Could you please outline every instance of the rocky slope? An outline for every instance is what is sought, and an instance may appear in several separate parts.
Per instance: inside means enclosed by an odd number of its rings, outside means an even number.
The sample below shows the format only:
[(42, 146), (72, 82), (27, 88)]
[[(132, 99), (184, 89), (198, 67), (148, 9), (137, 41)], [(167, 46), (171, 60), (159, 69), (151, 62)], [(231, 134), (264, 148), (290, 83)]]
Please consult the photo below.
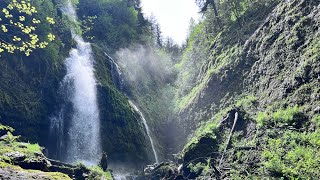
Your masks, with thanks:
[[(248, 17), (247, 28), (240, 29), (235, 26), (217, 33), (212, 37), (204, 38), (202, 27), (207, 25), (199, 24), (192, 35), (194, 40), (192, 45), (188, 47), (186, 59), (181, 66), (186, 68), (196, 55), (198, 61), (193, 61), (194, 66), (199, 64), (201, 71), (193, 77), (194, 86), (178, 103), (181, 122), (184, 126), (186, 135), (195, 129), (182, 150), (180, 163), (182, 163), (180, 168), (169, 168), (171, 173), (164, 173), (162, 177), (169, 179), (179, 178), (186, 179), (245, 179), (250, 178), (257, 179), (265, 177), (292, 179), (308, 179), (319, 176), (319, 134), (320, 66), (320, 33), (319, 29), (320, 15), (320, 6), (318, 1), (300, 0), (293, 0), (273, 4), (257, 12), (246, 12), (256, 14), (252, 20)], [(194, 125), (200, 123), (204, 124), (198, 128)]]
[(0, 179), (6, 179), (10, 180), (19, 179), (41, 179), (60, 180), (79, 179), (77, 180), (86, 179), (94, 179), (109, 180), (113, 179), (111, 172), (109, 170), (103, 171), (101, 167), (97, 166), (89, 168), (81, 164), (75, 165), (68, 164), (47, 158), (42, 152), (44, 148), (41, 147), (37, 144), (32, 144), (19, 141), (20, 136), (15, 136), (11, 133), (15, 130), (8, 126), (4, 126), (0, 124), (0, 169)]

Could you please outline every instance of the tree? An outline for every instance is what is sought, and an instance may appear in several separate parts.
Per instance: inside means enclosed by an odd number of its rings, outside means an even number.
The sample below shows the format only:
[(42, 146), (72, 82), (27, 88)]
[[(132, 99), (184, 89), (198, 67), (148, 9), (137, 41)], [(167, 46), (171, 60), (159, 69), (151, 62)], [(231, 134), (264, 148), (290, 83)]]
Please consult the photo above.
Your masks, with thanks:
[[(138, 12), (135, 8), (130, 1), (108, 0), (80, 0), (78, 6), (78, 14), (81, 14), (80, 20), (84, 23), (83, 19), (88, 22), (82, 25), (88, 26), (84, 30), (84, 36), (88, 38), (89, 41), (97, 43), (107, 47), (113, 50), (129, 46), (130, 44), (139, 40), (139, 29)], [(90, 22), (87, 18), (91, 18)], [(93, 40), (92, 37), (96, 37)]]
[(218, 17), (219, 16), (217, 8), (217, 4), (216, 4), (215, 0), (196, 0), (196, 4), (200, 7), (201, 10), (200, 11), (201, 13), (205, 13), (208, 9), (209, 6), (213, 6), (212, 7), (214, 11), (215, 17)]
[(161, 48), (163, 46), (162, 35), (161, 29), (159, 23), (156, 23), (155, 26), (155, 32), (154, 30), (155, 33), (157, 45)]
[(54, 19), (50, 17), (46, 17), (46, 20), (38, 19), (35, 15), (38, 13), (35, 6), (31, 5), (30, 0), (4, 0), (0, 4), (0, 27), (0, 53), (6, 52), (10, 53), (14, 53), (17, 51), (23, 52), (27, 56), (36, 49), (41, 49), (47, 47), (49, 43), (55, 39), (55, 35), (50, 32), (45, 35), (45, 39), (42, 39), (38, 33), (37, 35), (37, 27), (41, 25), (41, 23), (47, 23), (51, 25), (55, 24)]

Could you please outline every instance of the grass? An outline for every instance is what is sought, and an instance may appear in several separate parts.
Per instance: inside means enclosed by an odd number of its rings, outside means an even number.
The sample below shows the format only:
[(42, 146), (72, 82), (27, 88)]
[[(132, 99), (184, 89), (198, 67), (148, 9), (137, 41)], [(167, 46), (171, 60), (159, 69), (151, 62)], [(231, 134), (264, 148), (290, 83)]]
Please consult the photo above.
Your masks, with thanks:
[(185, 96), (181, 97), (179, 97), (176, 101), (176, 111), (181, 111), (188, 107), (195, 99), (198, 95), (206, 86), (211, 77), (215, 74), (220, 72), (221, 69), (225, 67), (232, 62), (236, 56), (240, 51), (238, 45), (234, 45), (225, 49), (222, 53), (216, 56), (215, 52), (210, 58), (215, 59), (214, 65), (209, 68), (203, 77), (198, 83), (198, 84), (193, 87)]
[(8, 126), (5, 126), (0, 124), (0, 132), (2, 133), (7, 131), (6, 138), (0, 141), (0, 162), (2, 161), (11, 162), (10, 157), (6, 156), (6, 153), (17, 152), (24, 154), (27, 157), (25, 158), (36, 157), (38, 156), (35, 154), (42, 154), (42, 148), (37, 144), (33, 144), (20, 142), (16, 141), (21, 137), (19, 136), (15, 136), (10, 133), (14, 131), (14, 129)]
[(21, 167), (8, 164), (12, 160), (5, 154), (13, 152), (18, 152), (25, 155), (25, 161), (29, 158), (33, 158), (39, 156), (34, 153), (40, 154), (38, 153), (42, 154), (42, 148), (37, 144), (33, 144), (27, 143), (17, 142), (18, 137), (20, 136), (15, 136), (10, 133), (14, 131), (14, 129), (8, 126), (0, 125), (0, 132), (7, 131), (7, 137), (3, 140), (0, 141), (0, 168), (4, 170), (4, 171), (8, 170), (8, 173), (15, 173), (15, 172), (20, 174), (23, 175), (23, 178), (31, 178), (38, 177), (43, 179), (58, 180), (68, 180), (72, 179), (68, 176), (62, 173), (54, 172), (44, 172), (36, 170), (26, 170), (21, 168)]
[(6, 153), (17, 152), (24, 154), (26, 157), (26, 159), (32, 157), (37, 157), (37, 155), (35, 155), (35, 153), (39, 154), (38, 153), (42, 154), (41, 147), (37, 144), (33, 144), (17, 142), (11, 142), (9, 143), (4, 141), (0, 141), (0, 161), (4, 160), (8, 162), (12, 161), (10, 159), (10, 158), (5, 155)]
[[(44, 156), (42, 153), (42, 148), (38, 144), (34, 144), (19, 142), (16, 140), (20, 137), (12, 135), (10, 131), (15, 130), (9, 127), (1, 125), (0, 127), (0, 131), (7, 131), (7, 137), (0, 141), (0, 168), (2, 169), (6, 168), (10, 171), (14, 171), (27, 177), (35, 177), (44, 179), (61, 180), (70, 180), (69, 176), (62, 173), (54, 172), (44, 172), (36, 170), (27, 170), (23, 169), (18, 166), (11, 165), (10, 163), (12, 162), (9, 156), (6, 155), (7, 153), (18, 152), (26, 156), (21, 160), (26, 162), (30, 159), (36, 160), (39, 156), (41, 161)], [(89, 175), (88, 179), (97, 180), (95, 179), (111, 180), (113, 179), (110, 171), (104, 172), (101, 168), (97, 166), (89, 168), (89, 169), (80, 163), (79, 167), (83, 166), (83, 168), (88, 169)]]
[(291, 126), (297, 124), (301, 119), (297, 117), (301, 114), (302, 110), (301, 109), (298, 105), (296, 105), (293, 107), (281, 108), (274, 112), (267, 111), (263, 112), (259, 112), (256, 119), (257, 119), (257, 123), (258, 127), (278, 126)]

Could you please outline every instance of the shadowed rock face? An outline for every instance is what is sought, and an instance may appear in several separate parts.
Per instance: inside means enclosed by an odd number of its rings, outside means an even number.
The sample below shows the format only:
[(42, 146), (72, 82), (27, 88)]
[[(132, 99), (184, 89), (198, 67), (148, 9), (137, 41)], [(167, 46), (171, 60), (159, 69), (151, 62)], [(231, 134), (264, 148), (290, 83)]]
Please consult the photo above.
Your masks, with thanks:
[(71, 180), (71, 178), (65, 175), (61, 174), (56, 174), (44, 172), (26, 171), (24, 171), (21, 169), (7, 167), (5, 168), (0, 169), (0, 179), (13, 180), (19, 180), (23, 179), (25, 180), (29, 180), (40, 179), (38, 180), (44, 179), (53, 180), (58, 178), (62, 180)]
[[(275, 154), (282, 148), (284, 156), (290, 147), (288, 142), (280, 148), (272, 149), (274, 141), (282, 143), (284, 139), (307, 134), (318, 133), (311, 121), (312, 117), (318, 115), (318, 109), (320, 98), (319, 84), (320, 70), (319, 44), (320, 40), (319, 28), (320, 24), (320, 7), (318, 1), (298, 0), (281, 2), (265, 15), (260, 24), (244, 41), (237, 44), (239, 53), (235, 55), (218, 71), (210, 75), (205, 84), (195, 97), (193, 102), (180, 112), (180, 120), (185, 123), (187, 128), (194, 130), (198, 122), (211, 120), (218, 125), (217, 129), (205, 129), (204, 133), (187, 146), (182, 153), (184, 178), (201, 176), (200, 179), (208, 179), (212, 178), (229, 179), (231, 173), (238, 172), (233, 178), (247, 177), (248, 174), (257, 177), (299, 177), (299, 172), (301, 168), (295, 163), (283, 164), (299, 169), (289, 175), (276, 168), (277, 163), (272, 164), (272, 160), (264, 157), (268, 153)], [(278, 115), (286, 108), (296, 105), (304, 108), (292, 116), (294, 123), (286, 122), (280, 125), (274, 124), (270, 127), (259, 127), (257, 113), (267, 111), (268, 108), (276, 108), (271, 111)], [(242, 98), (242, 95), (252, 95), (256, 97), (249, 110), (243, 105), (236, 105), (237, 100)], [(291, 152), (304, 148), (318, 154), (317, 146), (309, 147), (308, 143), (300, 146), (300, 138)], [(230, 111), (224, 112), (224, 110), (235, 107), (241, 107), (235, 110), (240, 114), (238, 120), (233, 130), (234, 116)], [(231, 113), (230, 117), (221, 122), (213, 117), (223, 110), (223, 118)], [(210, 66), (214, 66), (215, 59), (208, 57), (211, 61), (206, 63), (201, 70), (208, 71)], [(306, 173), (306, 177), (312, 177), (318, 173), (315, 165), (312, 170)], [(203, 172), (211, 157), (210, 172)], [(277, 117), (269, 111), (266, 116), (271, 119)], [(218, 54), (213, 50), (207, 53), (218, 58)], [(213, 44), (215, 50), (223, 48)], [(272, 166), (272, 170), (267, 171), (267, 165)], [(218, 152), (217, 156), (209, 156), (214, 152)], [(231, 142), (226, 141), (231, 134)], [(189, 162), (194, 163), (188, 168)], [(176, 170), (179, 165), (175, 165)], [(199, 165), (196, 163), (204, 163)]]
[[(260, 25), (244, 42), (239, 44), (240, 53), (232, 58), (229, 63), (216, 73), (211, 75), (206, 84), (197, 95), (193, 102), (185, 109), (180, 114), (181, 119), (186, 121), (190, 127), (203, 119), (209, 119), (218, 111), (228, 106), (237, 97), (243, 93), (254, 94), (259, 102), (258, 109), (278, 100), (286, 100), (290, 103), (303, 104), (307, 102), (313, 109), (317, 107), (317, 102), (320, 98), (318, 93), (311, 89), (319, 83), (319, 74), (320, 72), (319, 57), (316, 52), (320, 35), (319, 36), (320, 14), (317, 1), (297, 0), (295, 1), (279, 3), (270, 14), (265, 14)], [(202, 67), (205, 69), (215, 63), (210, 61)], [(215, 49), (220, 49), (221, 47), (214, 46)]]
[[(105, 178), (109, 179), (113, 176), (107, 167), (103, 165), (104, 171), (98, 166), (89, 168), (84, 165), (80, 163), (76, 165), (64, 163), (59, 161), (50, 159), (45, 156), (42, 151), (44, 149), (37, 144), (33, 144), (21, 142), (18, 141), (19, 136), (15, 136), (10, 133), (14, 130), (11, 128), (0, 124), (0, 132), (7, 132), (7, 135), (0, 137), (0, 179), (50, 179), (60, 179), (62, 180), (67, 179), (71, 179), (84, 180), (89, 178), (94, 179), (101, 179)], [(101, 160), (106, 160), (105, 157)]]

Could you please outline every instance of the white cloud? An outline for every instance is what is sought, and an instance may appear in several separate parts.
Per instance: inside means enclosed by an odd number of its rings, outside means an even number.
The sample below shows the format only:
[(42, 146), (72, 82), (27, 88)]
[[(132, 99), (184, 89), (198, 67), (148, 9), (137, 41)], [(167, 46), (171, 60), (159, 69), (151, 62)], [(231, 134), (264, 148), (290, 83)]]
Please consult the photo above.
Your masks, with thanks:
[(197, 20), (199, 19), (198, 8), (196, 5), (194, 0), (142, 0), (143, 11), (148, 17), (152, 14), (155, 16), (159, 23), (164, 36), (168, 36), (174, 39), (178, 43), (180, 44), (185, 41), (187, 35), (190, 19), (191, 17)]

